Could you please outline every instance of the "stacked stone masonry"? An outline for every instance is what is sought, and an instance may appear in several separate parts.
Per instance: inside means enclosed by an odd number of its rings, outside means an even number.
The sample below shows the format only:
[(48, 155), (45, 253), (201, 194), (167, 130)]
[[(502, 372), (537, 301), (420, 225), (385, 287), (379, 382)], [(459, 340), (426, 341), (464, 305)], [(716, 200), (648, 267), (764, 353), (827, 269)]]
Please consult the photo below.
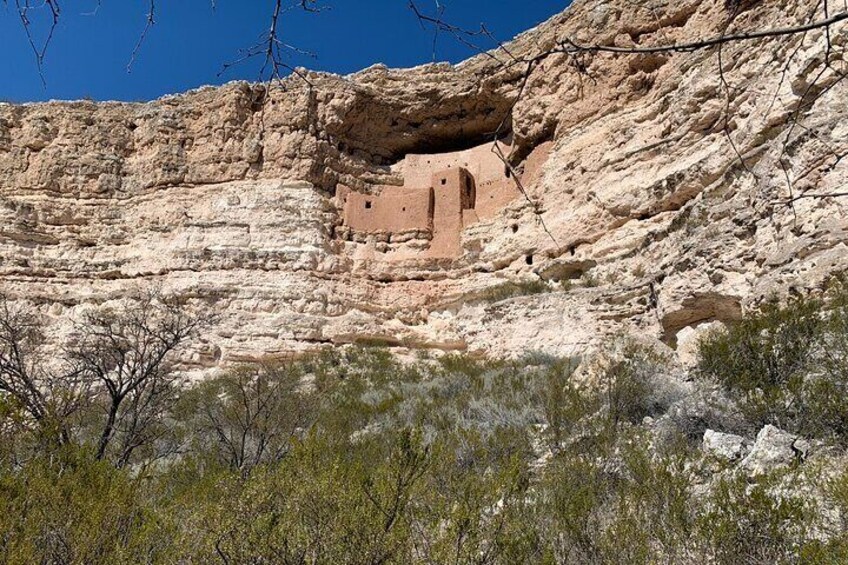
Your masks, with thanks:
[[(404, 178), (404, 186), (374, 186), (375, 195), (358, 192), (342, 184), (337, 188), (337, 196), (343, 204), (345, 233), (353, 240), (362, 240), (364, 235), (375, 235), (393, 241), (403, 240), (407, 234), (427, 234), (430, 243), (422, 253), (431, 258), (452, 258), (461, 255), (461, 236), (463, 229), (481, 221), (493, 218), (520, 195), (519, 185), (499, 155), (508, 153), (509, 147), (499, 143), (497, 149), (490, 143), (464, 151), (432, 155), (408, 155), (399, 166)], [(535, 174), (534, 167), (540, 159), (528, 159), (528, 174)]]

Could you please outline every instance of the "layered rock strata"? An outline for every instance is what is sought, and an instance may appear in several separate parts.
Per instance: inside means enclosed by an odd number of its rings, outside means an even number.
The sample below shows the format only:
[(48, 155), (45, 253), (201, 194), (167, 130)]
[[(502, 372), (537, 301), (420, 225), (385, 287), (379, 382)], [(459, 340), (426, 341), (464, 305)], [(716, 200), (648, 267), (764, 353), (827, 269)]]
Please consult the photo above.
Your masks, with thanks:
[[(829, 50), (824, 31), (728, 44), (718, 49), (662, 54), (554, 54), (540, 61), (523, 85), (525, 65), (509, 64), (510, 57), (531, 57), (569, 38), (576, 42), (639, 47), (690, 41), (736, 31), (781, 28), (822, 18), (815, 1), (746, 2), (735, 14), (725, 3), (694, 0), (645, 2), (578, 0), (566, 11), (495, 52), (507, 65), (482, 55), (456, 66), (441, 64), (398, 70), (377, 66), (347, 77), (316, 73), (273, 87), (236, 83), (139, 104), (74, 102), (0, 106), (0, 287), (8, 296), (36, 301), (59, 328), (73, 320), (82, 307), (118, 300), (135, 287), (155, 285), (218, 314), (215, 324), (185, 356), (184, 363), (204, 369), (336, 344), (364, 342), (514, 356), (533, 350), (562, 355), (583, 352), (624, 331), (682, 349), (700, 325), (731, 320), (770, 295), (815, 290), (848, 265), (846, 198), (835, 196), (848, 186), (847, 26), (831, 28)], [(500, 133), (508, 162), (497, 172), (515, 183), (512, 194), (459, 225), (449, 253), (433, 253), (433, 234), (424, 229), (396, 239), (369, 229), (354, 238), (346, 225), (342, 192), (376, 196), (403, 186), (419, 188), (421, 159), (435, 160), (446, 170), (461, 166), (462, 156), (492, 146), (493, 132)], [(542, 279), (548, 291), (493, 302), (493, 291), (503, 284)], [(468, 165), (480, 191), (487, 174)]]

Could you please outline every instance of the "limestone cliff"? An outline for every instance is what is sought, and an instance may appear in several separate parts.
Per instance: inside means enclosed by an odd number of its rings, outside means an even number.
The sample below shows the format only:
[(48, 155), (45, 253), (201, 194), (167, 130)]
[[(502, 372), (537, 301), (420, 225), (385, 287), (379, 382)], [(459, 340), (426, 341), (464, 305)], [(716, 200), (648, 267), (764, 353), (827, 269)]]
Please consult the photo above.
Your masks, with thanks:
[[(787, 205), (789, 195), (844, 193), (848, 174), (848, 86), (841, 80), (848, 27), (833, 28), (829, 68), (823, 32), (730, 44), (722, 48), (720, 75), (716, 49), (663, 55), (552, 55), (535, 68), (514, 108), (524, 65), (500, 66), (484, 55), (454, 67), (442, 64), (397, 71), (378, 66), (347, 77), (315, 73), (270, 89), (240, 82), (139, 104), (72, 102), (0, 106), (0, 289), (14, 297), (35, 300), (60, 325), (73, 319), (81, 305), (114, 301), (134, 286), (154, 284), (219, 314), (216, 324), (184, 360), (201, 368), (335, 344), (377, 340), (394, 346), (429, 347), (514, 355), (533, 350), (567, 355), (593, 347), (612, 333), (629, 332), (685, 349), (690, 328), (708, 322), (732, 319), (767, 295), (813, 289), (848, 265), (846, 198), (806, 198)], [(503, 177), (521, 180), (521, 189), (471, 221), (459, 219), (457, 253), (428, 254), (434, 233), (397, 237), (377, 231), (352, 235), (345, 222), (341, 188), (375, 196), (405, 184), (425, 156), (457, 163), (489, 142), (501, 123), (512, 153)], [(718, 35), (728, 30), (778, 28), (817, 18), (813, 0), (750, 2), (733, 18), (724, 2), (693, 0), (578, 0), (564, 13), (515, 39), (507, 48), (516, 57), (531, 56), (567, 37), (586, 42), (622, 45), (656, 45)], [(484, 299), (488, 290), (510, 280), (548, 280), (551, 291), (494, 302)]]

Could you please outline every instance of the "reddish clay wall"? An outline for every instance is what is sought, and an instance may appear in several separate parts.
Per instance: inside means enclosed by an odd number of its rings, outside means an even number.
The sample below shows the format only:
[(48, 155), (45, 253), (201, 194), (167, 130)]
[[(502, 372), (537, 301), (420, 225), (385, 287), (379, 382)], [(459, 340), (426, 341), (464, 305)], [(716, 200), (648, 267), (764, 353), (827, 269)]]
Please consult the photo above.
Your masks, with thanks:
[(434, 257), (449, 257), (458, 255), (460, 251), (460, 238), (463, 227), (463, 210), (473, 207), (473, 180), (468, 172), (462, 168), (455, 168), (435, 173), (431, 177), (431, 184), (433, 188), (435, 204), (433, 218), (433, 237), (430, 247), (430, 255)]
[(524, 166), (524, 173), (522, 176), (522, 183), (528, 187), (534, 184), (541, 178), (542, 170), (549, 157), (554, 144), (550, 141), (541, 144), (534, 148), (525, 161)]
[[(474, 180), (475, 200), (474, 212), (467, 215), (465, 225), (469, 225), (475, 221), (493, 218), (510, 202), (522, 195), (497, 153), (493, 149), (493, 144), (486, 144), (468, 150), (452, 153), (432, 155), (408, 155), (405, 160), (402, 171), (404, 175), (405, 186), (424, 186), (438, 171), (456, 168), (465, 168)], [(506, 156), (510, 150), (509, 146), (499, 143), (500, 150)]]
[[(403, 163), (404, 187), (384, 187), (378, 196), (360, 194), (340, 184), (336, 196), (345, 203), (345, 224), (355, 231), (365, 233), (423, 231), (431, 231), (432, 237), (427, 257), (457, 257), (461, 252), (461, 235), (464, 228), (478, 221), (495, 217), (512, 201), (522, 196), (511, 170), (503, 163), (490, 143), (465, 151), (435, 155), (408, 155)], [(525, 170), (521, 180), (525, 188), (536, 182), (550, 151), (550, 144), (543, 144), (531, 153), (525, 163)], [(503, 155), (509, 154), (509, 146), (498, 144)]]
[[(430, 181), (431, 176), (437, 172), (453, 168), (465, 168), (479, 184), (494, 180), (505, 178), (505, 166), (494, 151), (491, 142), (468, 150), (452, 153), (428, 155), (412, 154), (406, 156), (402, 169), (405, 186), (426, 186)], [(509, 146), (499, 143), (499, 147), (504, 154), (508, 154), (510, 150)]]
[(363, 194), (351, 190), (347, 195), (345, 205), (345, 224), (356, 231), (368, 233), (385, 232), (397, 233), (411, 231), (426, 231), (431, 229), (433, 213), (432, 188), (415, 188), (385, 187), (378, 196)]

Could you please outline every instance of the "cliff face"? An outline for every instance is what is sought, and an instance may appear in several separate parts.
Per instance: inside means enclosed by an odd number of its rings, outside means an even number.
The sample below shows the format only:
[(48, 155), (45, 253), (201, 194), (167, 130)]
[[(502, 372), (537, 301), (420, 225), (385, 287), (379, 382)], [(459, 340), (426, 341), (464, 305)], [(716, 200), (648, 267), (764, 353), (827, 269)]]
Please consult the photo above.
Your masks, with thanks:
[[(629, 332), (685, 350), (693, 328), (708, 322), (730, 320), (765, 296), (812, 289), (848, 265), (846, 198), (803, 198), (788, 206), (789, 195), (842, 193), (848, 181), (848, 91), (840, 73), (845, 72), (846, 26), (833, 28), (829, 68), (824, 32), (730, 44), (721, 49), (722, 74), (716, 50), (660, 55), (552, 55), (535, 68), (512, 112), (525, 66), (500, 67), (483, 55), (456, 66), (432, 65), (402, 71), (374, 67), (348, 77), (312, 73), (271, 89), (242, 83), (203, 89), (142, 104), (75, 102), (0, 106), (0, 288), (12, 297), (37, 301), (60, 328), (87, 304), (110, 302), (138, 286), (157, 285), (218, 314), (218, 320), (184, 360), (201, 368), (335, 344), (377, 340), (391, 345), (479, 351), (496, 355), (518, 355), (529, 350), (568, 355), (593, 347), (612, 333)], [(459, 225), (460, 250), (448, 257), (428, 252), (432, 233), (401, 237), (378, 230), (354, 234), (344, 225), (345, 194), (379, 195), (417, 175), (427, 157), (463, 166), (469, 149), (485, 144), (503, 121), (512, 153), (502, 176), (523, 181), (516, 194)], [(734, 19), (723, 2), (653, 0), (646, 3), (579, 0), (565, 12), (508, 45), (513, 56), (533, 55), (567, 37), (588, 43), (654, 45), (714, 36), (726, 31), (785, 27), (820, 18), (813, 0), (748, 3)], [(493, 302), (484, 298), (504, 281), (547, 280), (551, 291)]]

